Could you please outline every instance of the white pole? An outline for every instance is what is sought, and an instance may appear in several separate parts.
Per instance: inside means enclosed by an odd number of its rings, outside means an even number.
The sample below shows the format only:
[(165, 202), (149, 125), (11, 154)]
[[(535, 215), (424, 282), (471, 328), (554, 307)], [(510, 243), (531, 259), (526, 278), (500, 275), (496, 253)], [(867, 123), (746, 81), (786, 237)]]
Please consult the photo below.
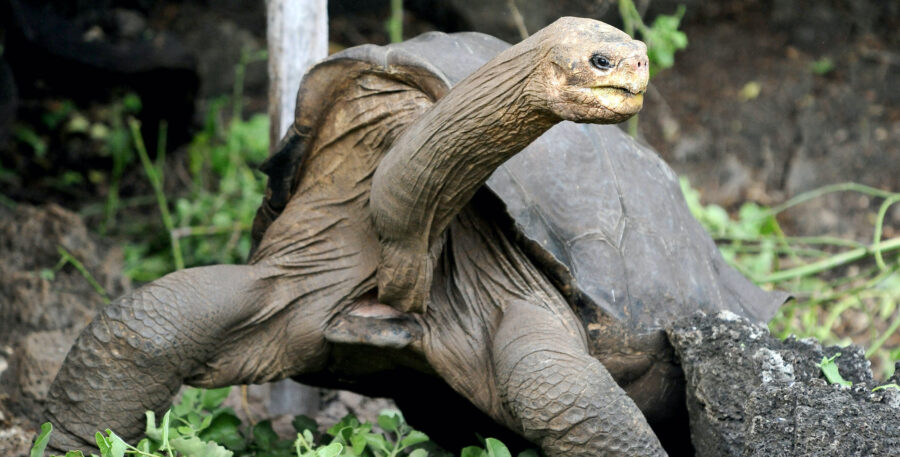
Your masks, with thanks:
[(271, 126), (270, 135), (272, 148), (278, 143), (293, 121), (296, 93), (303, 75), (316, 62), (327, 56), (327, 0), (267, 0), (268, 73), (270, 78), (269, 95), (270, 106), (269, 110)]
[[(269, 89), (270, 147), (274, 148), (287, 131), (294, 119), (296, 95), (302, 77), (313, 64), (327, 56), (327, 0), (267, 0), (267, 28)], [(290, 414), (313, 414), (319, 409), (319, 398), (317, 389), (301, 385), (288, 379), (272, 384), (269, 391), (268, 412), (273, 415)]]

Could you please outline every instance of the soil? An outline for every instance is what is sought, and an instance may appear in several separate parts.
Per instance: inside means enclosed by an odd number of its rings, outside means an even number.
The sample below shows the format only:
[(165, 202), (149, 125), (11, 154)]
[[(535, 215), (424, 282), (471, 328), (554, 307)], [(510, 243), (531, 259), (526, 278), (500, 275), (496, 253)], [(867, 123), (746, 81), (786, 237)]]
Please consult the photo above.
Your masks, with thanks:
[[(121, 93), (133, 90), (150, 103), (142, 113), (144, 125), (157, 126), (159, 118), (179, 119), (170, 123), (168, 189), (173, 195), (181, 191), (187, 141), (202, 125), (207, 105), (234, 87), (234, 65), (265, 45), (263, 2), (232, 0), (212, 3), (197, 1), (78, 1), (40, 1), (83, 36), (120, 44), (146, 39), (162, 43), (153, 72), (122, 74), (122, 66), (55, 60), (51, 45), (24, 44), (6, 13), (0, 23), (5, 46), (0, 63), (0, 187), (8, 202), (0, 201), (0, 455), (25, 455), (39, 416), (41, 398), (72, 340), (104, 301), (71, 264), (48, 276), (60, 259), (57, 245), (70, 251), (114, 298), (131, 287), (121, 274), (121, 255), (114, 240), (96, 236), (97, 219), (76, 214), (105, 200), (107, 187), (88, 178), (76, 185), (59, 185), (66, 170), (89, 176), (92, 169), (111, 170), (113, 160), (101, 150), (86, 148), (85, 141), (36, 128), (48, 141), (46, 153), (37, 154), (15, 135), (15, 125), (42, 125), (42, 115), (65, 99), (75, 99), (90, 115)], [(640, 138), (654, 147), (678, 173), (688, 177), (706, 200), (733, 210), (747, 200), (771, 205), (821, 185), (853, 181), (891, 191), (900, 191), (900, 34), (900, 3), (875, 1), (655, 1), (635, 1), (649, 16), (673, 12), (678, 2), (688, 5), (683, 27), (691, 43), (676, 55), (676, 65), (654, 77), (639, 124)], [(483, 0), (476, 9), (467, 2), (406, 0), (405, 37), (433, 29), (449, 31), (476, 29), (515, 42), (518, 32), (507, 0)], [(881, 202), (847, 192), (817, 199), (778, 216), (787, 233), (798, 235), (835, 235), (863, 241), (871, 240), (872, 218)], [(388, 2), (330, 1), (332, 50), (370, 42), (384, 44)], [(570, 0), (558, 2), (518, 2), (526, 26), (531, 32), (561, 14), (589, 15), (615, 23), (618, 9), (603, 2)], [(369, 419), (390, 402), (358, 398), (348, 393), (325, 393), (319, 423), (330, 423), (349, 410)], [(254, 62), (245, 67), (243, 98), (246, 113), (266, 110), (265, 62)], [(151, 193), (136, 169), (126, 171), (122, 198)], [(900, 205), (894, 205), (884, 226), (884, 238), (900, 235)], [(251, 415), (265, 417), (265, 389), (251, 388)], [(155, 71), (167, 71), (177, 83), (160, 89)], [(834, 67), (826, 72), (812, 71), (813, 64), (829, 58)], [(122, 218), (140, 218), (147, 210), (137, 206)], [(143, 136), (155, 139), (154, 127)]]
[[(805, 42), (764, 15), (747, 13), (738, 20), (685, 25), (691, 44), (677, 56), (675, 67), (662, 72), (653, 82), (656, 89), (648, 101), (641, 131), (645, 137), (681, 175), (687, 176), (707, 200), (730, 208), (747, 200), (771, 205), (823, 185), (852, 181), (887, 190), (896, 190), (900, 184), (900, 97), (894, 89), (899, 82), (897, 45), (875, 35), (847, 33), (844, 38)], [(786, 212), (780, 219), (788, 233), (799, 235), (834, 235), (866, 241), (871, 240), (872, 228), (870, 218), (881, 203), (852, 193), (821, 198)], [(830, 57), (835, 68), (822, 76), (811, 70), (815, 61)], [(893, 234), (900, 228), (900, 209), (895, 208), (888, 223)]]

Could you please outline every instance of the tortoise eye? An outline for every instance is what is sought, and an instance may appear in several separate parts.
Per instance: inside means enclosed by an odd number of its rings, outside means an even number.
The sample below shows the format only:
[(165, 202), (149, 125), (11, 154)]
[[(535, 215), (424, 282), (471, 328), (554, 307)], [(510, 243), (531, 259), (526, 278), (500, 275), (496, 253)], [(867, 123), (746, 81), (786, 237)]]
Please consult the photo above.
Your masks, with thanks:
[(591, 58), (591, 64), (598, 69), (603, 70), (607, 70), (612, 67), (611, 62), (605, 57), (599, 54), (594, 54)]

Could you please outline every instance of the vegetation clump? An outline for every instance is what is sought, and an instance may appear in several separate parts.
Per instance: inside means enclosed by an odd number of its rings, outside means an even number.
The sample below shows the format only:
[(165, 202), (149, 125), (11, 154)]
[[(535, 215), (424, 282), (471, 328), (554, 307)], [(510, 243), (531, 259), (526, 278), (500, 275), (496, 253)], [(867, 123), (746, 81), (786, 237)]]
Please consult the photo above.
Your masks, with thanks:
[[(207, 390), (191, 388), (185, 390), (179, 402), (166, 412), (158, 424), (153, 411), (147, 411), (145, 436), (134, 445), (128, 443), (111, 430), (96, 433), (95, 438), (101, 457), (143, 456), (148, 457), (429, 457), (446, 457), (451, 455), (430, 442), (427, 435), (410, 427), (400, 412), (387, 410), (378, 415), (377, 424), (362, 422), (350, 414), (321, 433), (315, 420), (305, 416), (296, 416), (292, 422), (296, 435), (293, 440), (283, 439), (273, 429), (271, 421), (266, 420), (246, 427), (232, 409), (222, 405), (231, 388), (227, 388)], [(468, 446), (461, 451), (460, 457), (512, 457), (504, 443), (488, 437), (481, 446)], [(31, 451), (31, 457), (43, 457), (53, 427), (49, 422), (43, 424)], [(68, 451), (63, 457), (85, 457), (82, 451)], [(519, 454), (519, 457), (537, 457), (537, 452), (530, 450)]]

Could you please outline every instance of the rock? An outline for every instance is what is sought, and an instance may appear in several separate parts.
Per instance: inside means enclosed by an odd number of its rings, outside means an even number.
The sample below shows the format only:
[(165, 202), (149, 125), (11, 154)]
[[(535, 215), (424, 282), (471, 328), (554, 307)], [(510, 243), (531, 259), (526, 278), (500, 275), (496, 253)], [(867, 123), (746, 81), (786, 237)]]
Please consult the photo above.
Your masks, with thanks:
[(895, 418), (900, 411), (895, 407), (879, 401), (885, 394), (871, 392), (868, 386), (862, 385), (848, 389), (819, 380), (811, 380), (804, 383), (784, 384), (778, 383), (764, 384), (754, 391), (745, 407), (747, 416), (750, 420), (746, 429), (744, 457), (766, 457), (776, 455), (809, 456), (851, 456), (898, 455), (900, 451), (900, 435)]
[(17, 382), (16, 387), (22, 395), (31, 400), (39, 402), (45, 400), (50, 384), (57, 373), (69, 349), (74, 342), (77, 334), (73, 332), (64, 333), (58, 330), (53, 331), (33, 332), (21, 339), (14, 350), (14, 358), (11, 364), (12, 369), (16, 374)]
[[(262, 35), (258, 36), (228, 17), (224, 17), (217, 8), (184, 3), (178, 6), (177, 13), (169, 25), (171, 32), (177, 36), (185, 46), (197, 58), (197, 73), (200, 83), (198, 95), (202, 101), (233, 92), (235, 83), (235, 69), (242, 59), (256, 55), (265, 50), (264, 29)], [(243, 78), (243, 93), (265, 95), (267, 88), (267, 72), (266, 61), (257, 57), (251, 62), (247, 62)], [(206, 113), (201, 109), (197, 114), (202, 118)]]
[(325, 428), (339, 421), (348, 414), (353, 414), (362, 422), (367, 422), (377, 423), (377, 417), (383, 410), (399, 410), (392, 400), (383, 398), (372, 398), (348, 391), (324, 391), (321, 402), (323, 406), (315, 416), (317, 423)]
[(128, 279), (121, 276), (122, 256), (121, 250), (99, 245), (92, 237), (79, 216), (53, 204), (40, 207), (18, 205), (14, 211), (0, 206), (0, 344), (9, 344), (19, 336), (31, 331), (72, 329), (80, 331), (104, 304), (103, 298), (77, 269), (70, 264), (53, 273), (60, 259), (59, 247), (64, 248), (76, 258), (107, 293), (112, 298), (131, 288)]
[(0, 425), (0, 455), (11, 457), (23, 457), (28, 456), (31, 446), (31, 441), (35, 431), (33, 430), (27, 430), (18, 425), (6, 426)]
[[(0, 206), (0, 369), (0, 410), (35, 419), (40, 413), (40, 405), (51, 382), (76, 336), (105, 303), (104, 298), (74, 266), (67, 265), (57, 269), (61, 256), (57, 248), (62, 247), (78, 260), (110, 297), (116, 297), (131, 287), (128, 280), (122, 276), (122, 252), (105, 246), (94, 239), (79, 216), (56, 205), (37, 207), (20, 204), (13, 210)], [(11, 455), (1, 451), (0, 455)]]
[[(900, 455), (900, 431), (894, 422), (900, 410), (900, 394), (893, 389), (871, 391), (875, 384), (862, 348), (856, 346), (824, 348), (813, 339), (778, 341), (765, 329), (731, 313), (724, 312), (715, 316), (695, 315), (676, 322), (666, 330), (685, 371), (692, 440), (698, 457), (713, 456), (767, 456), (771, 455), (828, 456)], [(842, 354), (835, 359), (843, 378), (853, 382), (852, 389), (826, 383), (818, 365), (824, 357), (832, 357), (838, 353)]]

